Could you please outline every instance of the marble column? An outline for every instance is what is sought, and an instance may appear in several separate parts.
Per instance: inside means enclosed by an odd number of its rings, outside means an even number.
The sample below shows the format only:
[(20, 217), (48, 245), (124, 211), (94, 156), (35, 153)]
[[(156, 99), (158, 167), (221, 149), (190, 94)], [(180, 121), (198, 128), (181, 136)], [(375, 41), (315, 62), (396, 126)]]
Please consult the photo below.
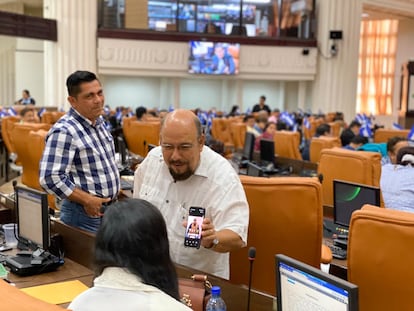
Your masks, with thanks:
[[(362, 4), (361, 0), (346, 1), (340, 0), (319, 0), (317, 8), (318, 32), (317, 30), (318, 46), (318, 73), (312, 87), (312, 112), (322, 111), (324, 112), (343, 111), (346, 121), (351, 121), (354, 117), (356, 113), (356, 103), (357, 87), (359, 43), (361, 18), (362, 10)], [(330, 30), (341, 30), (344, 37), (340, 40), (330, 40)], [(333, 54), (331, 48), (334, 43), (336, 46), (336, 55)]]
[(58, 42), (45, 42), (44, 50), (45, 64), (45, 106), (57, 106), (65, 110), (69, 109), (69, 103), (67, 102), (66, 79), (69, 74), (77, 70), (88, 70), (96, 73), (97, 69), (97, 6), (97, 0), (61, 0), (57, 1), (53, 0), (44, 0), (44, 18), (57, 19), (58, 38)]

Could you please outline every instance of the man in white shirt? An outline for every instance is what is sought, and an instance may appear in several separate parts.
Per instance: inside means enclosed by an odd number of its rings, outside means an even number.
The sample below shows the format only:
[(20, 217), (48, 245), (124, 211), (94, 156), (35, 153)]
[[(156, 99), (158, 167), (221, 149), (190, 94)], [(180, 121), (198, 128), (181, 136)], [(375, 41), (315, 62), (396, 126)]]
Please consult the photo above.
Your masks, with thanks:
[[(160, 146), (151, 151), (135, 172), (134, 189), (134, 197), (145, 199), (158, 207), (165, 218), (167, 225), (171, 256), (176, 263), (187, 266), (228, 279), (229, 275), (229, 251), (241, 248), (246, 245), (249, 216), (249, 209), (244, 191), (238, 176), (227, 160), (204, 145), (204, 136), (200, 122), (194, 113), (188, 110), (176, 110), (166, 116), (161, 127), (160, 140)], [(190, 206), (206, 208), (206, 214), (202, 227), (201, 249), (184, 247), (184, 239), (188, 214)]]

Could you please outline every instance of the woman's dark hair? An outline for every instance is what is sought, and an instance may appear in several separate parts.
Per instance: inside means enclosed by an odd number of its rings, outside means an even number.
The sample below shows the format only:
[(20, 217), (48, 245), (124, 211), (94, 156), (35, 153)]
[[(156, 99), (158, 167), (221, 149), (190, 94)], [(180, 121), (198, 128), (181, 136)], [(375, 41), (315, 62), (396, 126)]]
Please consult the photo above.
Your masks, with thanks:
[(155, 206), (145, 200), (139, 199), (125, 199), (113, 205), (106, 210), (103, 219), (102, 224), (98, 231), (96, 236), (95, 253), (95, 271), (97, 275), (101, 274), (106, 267), (121, 267), (136, 275), (142, 279), (143, 283), (154, 286), (176, 299), (179, 300), (178, 286), (178, 282), (175, 268), (170, 256), (168, 239), (166, 225), (163, 216)]
[[(405, 166), (409, 164), (413, 166), (414, 166), (414, 147), (412, 146), (408, 146), (400, 148), (397, 154), (396, 161), (397, 164), (403, 165)], [(405, 155), (411, 155), (411, 157), (407, 158), (408, 157), (404, 158)]]
[(80, 92), (80, 84), (87, 82), (91, 82), (95, 80), (99, 81), (97, 77), (94, 73), (87, 71), (76, 71), (69, 76), (66, 81), (67, 91), (68, 89), (68, 94), (73, 97), (76, 97)]

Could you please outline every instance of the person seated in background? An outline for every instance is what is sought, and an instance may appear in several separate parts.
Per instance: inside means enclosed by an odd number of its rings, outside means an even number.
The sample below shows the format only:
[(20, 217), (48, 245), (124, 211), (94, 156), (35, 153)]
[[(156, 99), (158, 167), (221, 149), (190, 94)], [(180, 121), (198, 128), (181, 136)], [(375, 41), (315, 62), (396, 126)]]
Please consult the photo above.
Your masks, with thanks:
[(28, 107), (26, 107), (22, 109), (19, 114), (21, 118), (20, 123), (38, 123), (39, 121), (36, 113), (34, 108)]
[(205, 25), (204, 29), (204, 33), (209, 34), (222, 34), (221, 28), (214, 23), (215, 22), (210, 21)]
[[(322, 136), (330, 137), (331, 135), (330, 130), (331, 132), (331, 128), (329, 124), (327, 123), (323, 123), (316, 128), (316, 131), (314, 137), (324, 137)], [(310, 149), (311, 139), (305, 143), (302, 150), (301, 155), (302, 153), (302, 159), (308, 161), (310, 160)]]
[(346, 146), (350, 143), (352, 138), (357, 135), (359, 135), (360, 130), (361, 126), (361, 123), (355, 120), (350, 123), (349, 127), (342, 131), (341, 135), (340, 136), (342, 146)]
[(253, 106), (252, 112), (258, 112), (262, 110), (265, 110), (270, 116), (271, 110), (267, 104), (265, 103), (266, 101), (266, 96), (262, 95), (259, 99), (259, 103)]
[(231, 110), (227, 116), (228, 117), (236, 116), (240, 115), (240, 110), (238, 105), (233, 105), (231, 109)]
[(168, 310), (192, 310), (179, 301), (179, 294), (178, 281), (175, 268), (170, 256), (169, 245), (165, 220), (157, 208), (147, 201), (139, 199), (124, 199), (109, 207), (105, 212), (101, 226), (97, 232), (95, 244), (95, 271), (97, 276), (94, 280), (94, 286), (77, 296), (68, 307), (74, 311), (113, 310), (113, 305), (122, 311), (143, 310), (165, 310), (166, 305)]
[(214, 54), (211, 59), (212, 63), (208, 70), (208, 72), (210, 72), (214, 74), (234, 74), (236, 70), (236, 68), (234, 60), (231, 54), (228, 53), (227, 48), (226, 46), (220, 43), (216, 43), (214, 47)]
[(263, 133), (256, 138), (255, 141), (254, 147), (254, 151), (259, 151), (260, 153), (260, 142), (262, 139), (273, 140), (273, 137), (276, 131), (276, 124), (273, 122), (269, 122), (265, 125)]
[(356, 136), (352, 138), (350, 143), (342, 148), (352, 150), (357, 150), (363, 146), (363, 145), (368, 143), (368, 138), (363, 136), (357, 135)]
[(399, 136), (396, 136), (389, 138), (386, 145), (387, 152), (387, 156), (383, 157), (382, 160), (382, 165), (389, 164), (396, 164), (397, 162), (397, 154), (399, 150), (403, 147), (409, 146), (409, 141), (404, 137)]
[(145, 107), (141, 106), (139, 107), (137, 107), (136, 110), (135, 114), (138, 121), (146, 121), (147, 111), (147, 109)]
[(383, 165), (381, 171), (380, 186), (385, 208), (414, 212), (414, 147), (410, 146), (399, 148), (396, 159), (396, 164), (391, 164), (391, 163)]
[(280, 110), (277, 108), (275, 108), (271, 113), (268, 119), (268, 122), (273, 122), (277, 124), (279, 120), (280, 114)]
[(36, 102), (35, 99), (30, 96), (30, 94), (29, 90), (26, 89), (22, 91), (22, 98), (15, 102), (17, 103), (14, 104), (31, 105), (35, 105)]
[(250, 114), (251, 115), (246, 115), (243, 120), (243, 123), (247, 124), (246, 125), (246, 131), (250, 133), (254, 134), (255, 137), (257, 137), (262, 134), (255, 128), (256, 121), (254, 116)]

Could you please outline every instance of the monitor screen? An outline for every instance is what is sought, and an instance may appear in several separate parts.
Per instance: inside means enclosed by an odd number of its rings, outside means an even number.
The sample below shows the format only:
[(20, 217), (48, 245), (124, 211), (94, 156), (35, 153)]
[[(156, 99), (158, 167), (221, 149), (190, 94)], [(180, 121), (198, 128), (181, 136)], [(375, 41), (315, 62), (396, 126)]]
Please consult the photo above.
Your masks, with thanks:
[(233, 75), (238, 74), (239, 70), (238, 61), (239, 56), (240, 44), (235, 44), (219, 42), (201, 41), (190, 41), (189, 46), (189, 60), (188, 64), (189, 68), (187, 72), (195, 74), (218, 75)]
[(261, 139), (260, 142), (260, 159), (262, 164), (270, 163), (274, 163), (275, 157), (274, 155), (275, 153), (274, 141), (272, 140)]
[(380, 189), (377, 187), (342, 181), (338, 180), (333, 180), (334, 206), (334, 223), (348, 227), (349, 227), (351, 216), (354, 210), (359, 210), (365, 204), (380, 206)]
[(124, 165), (127, 163), (127, 150), (125, 141), (121, 136), (117, 136), (118, 151), (120, 155), (121, 160), (121, 164)]
[(358, 287), (353, 284), (294, 259), (284, 255), (279, 254), (275, 256), (276, 258), (276, 272), (277, 304), (277, 310), (281, 311), (298, 310), (320, 310), (353, 311), (358, 310)]
[(16, 206), (19, 242), (32, 249), (42, 248), (43, 250), (47, 250), (50, 244), (48, 207), (47, 194), (43, 192), (34, 189), (21, 186), (15, 186), (16, 196)]
[(250, 161), (252, 160), (254, 147), (255, 139), (255, 137), (253, 133), (246, 132), (245, 137), (243, 152), (243, 159)]

